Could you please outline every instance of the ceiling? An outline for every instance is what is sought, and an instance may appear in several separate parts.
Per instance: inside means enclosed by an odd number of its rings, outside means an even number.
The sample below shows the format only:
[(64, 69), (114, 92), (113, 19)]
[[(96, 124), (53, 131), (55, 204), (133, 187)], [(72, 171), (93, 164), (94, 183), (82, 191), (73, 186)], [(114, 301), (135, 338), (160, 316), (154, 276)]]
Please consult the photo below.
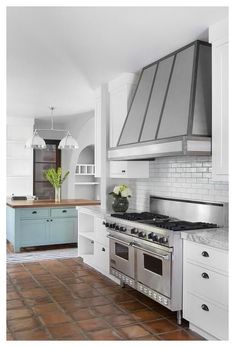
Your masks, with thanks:
[(54, 116), (72, 116), (94, 109), (94, 89), (124, 72), (137, 72), (144, 66), (196, 39), (208, 40), (208, 26), (228, 16), (228, 9), (224, 7), (8, 7), (7, 14), (7, 116), (13, 116), (42, 118), (50, 115), (49, 105), (55, 105)]

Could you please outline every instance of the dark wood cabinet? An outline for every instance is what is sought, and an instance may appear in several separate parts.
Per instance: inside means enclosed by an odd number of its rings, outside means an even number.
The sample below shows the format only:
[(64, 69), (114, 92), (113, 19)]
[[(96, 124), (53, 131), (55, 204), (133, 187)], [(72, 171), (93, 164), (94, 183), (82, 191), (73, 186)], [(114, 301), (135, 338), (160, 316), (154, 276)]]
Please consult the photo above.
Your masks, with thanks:
[(60, 140), (45, 140), (46, 144), (47, 144), (47, 148), (42, 150), (40, 149), (34, 149), (33, 162), (33, 194), (37, 196), (40, 199), (54, 199), (54, 189), (52, 185), (43, 177), (43, 172), (50, 168), (57, 168), (61, 166), (61, 150), (58, 149), (58, 147)]

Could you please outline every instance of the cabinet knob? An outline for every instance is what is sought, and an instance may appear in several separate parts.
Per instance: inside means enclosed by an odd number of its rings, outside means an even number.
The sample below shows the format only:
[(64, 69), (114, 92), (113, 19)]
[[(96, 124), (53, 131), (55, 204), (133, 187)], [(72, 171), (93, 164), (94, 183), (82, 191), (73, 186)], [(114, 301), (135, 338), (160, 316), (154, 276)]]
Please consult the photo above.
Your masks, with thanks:
[(202, 304), (201, 307), (204, 311), (209, 311), (209, 309), (207, 305), (206, 304)]
[(62, 213), (67, 213), (67, 210), (62, 210)]
[(54, 220), (51, 219), (50, 221), (52, 222)]
[(105, 248), (103, 247), (102, 246), (102, 251), (105, 252)]
[(32, 214), (37, 214), (37, 211), (32, 211)]
[(207, 251), (204, 251), (201, 253), (203, 257), (209, 257), (209, 255)]
[(48, 222), (51, 220), (47, 219), (47, 223)]
[(204, 272), (201, 274), (202, 278), (207, 279), (209, 279), (209, 275), (206, 273)]

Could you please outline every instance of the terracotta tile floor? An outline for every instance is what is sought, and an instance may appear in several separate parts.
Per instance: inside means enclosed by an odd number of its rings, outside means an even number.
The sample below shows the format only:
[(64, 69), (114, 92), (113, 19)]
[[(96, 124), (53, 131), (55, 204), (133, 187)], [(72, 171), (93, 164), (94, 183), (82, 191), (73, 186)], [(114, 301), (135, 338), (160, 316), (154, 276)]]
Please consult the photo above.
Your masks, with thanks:
[(53, 260), (39, 262), (19, 264), (8, 264), (7, 269), (7, 340), (202, 340), (202, 338), (188, 329), (186, 320), (182, 326), (177, 326), (175, 314), (129, 287), (122, 288), (99, 273), (82, 263), (80, 258), (73, 259)]

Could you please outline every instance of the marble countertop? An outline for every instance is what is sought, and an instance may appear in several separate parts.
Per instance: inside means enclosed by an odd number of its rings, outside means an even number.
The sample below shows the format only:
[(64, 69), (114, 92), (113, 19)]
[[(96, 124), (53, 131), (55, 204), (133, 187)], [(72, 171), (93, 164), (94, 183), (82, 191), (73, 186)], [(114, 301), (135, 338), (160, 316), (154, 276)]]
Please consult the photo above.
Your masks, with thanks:
[(78, 206), (76, 207), (78, 211), (79, 212), (83, 212), (88, 214), (97, 215), (103, 218), (105, 218), (108, 213), (106, 209), (101, 208), (101, 206), (97, 205), (95, 206)]
[(223, 227), (225, 228), (205, 229), (201, 230), (185, 231), (181, 232), (181, 237), (184, 239), (192, 241), (198, 243), (203, 244), (220, 249), (224, 250), (228, 250), (229, 249), (228, 240), (229, 235), (228, 230), (228, 228)]

